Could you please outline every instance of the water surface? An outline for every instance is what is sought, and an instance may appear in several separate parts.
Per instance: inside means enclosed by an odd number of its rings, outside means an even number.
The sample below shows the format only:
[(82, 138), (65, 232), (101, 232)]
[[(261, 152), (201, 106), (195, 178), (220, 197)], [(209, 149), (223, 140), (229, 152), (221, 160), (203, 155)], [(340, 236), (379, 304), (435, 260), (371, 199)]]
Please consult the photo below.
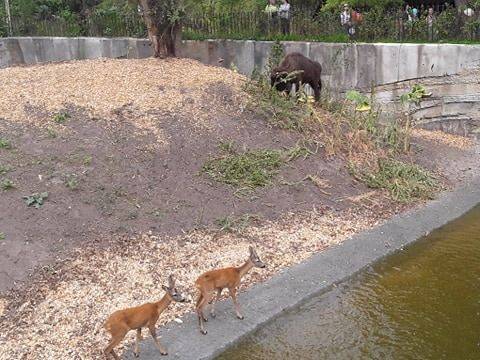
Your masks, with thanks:
[(220, 356), (216, 360), (311, 359), (480, 359), (480, 205), (463, 217), (435, 231), (406, 249), (395, 254), (367, 269), (358, 275), (330, 291), (312, 300), (303, 306), (280, 317)]

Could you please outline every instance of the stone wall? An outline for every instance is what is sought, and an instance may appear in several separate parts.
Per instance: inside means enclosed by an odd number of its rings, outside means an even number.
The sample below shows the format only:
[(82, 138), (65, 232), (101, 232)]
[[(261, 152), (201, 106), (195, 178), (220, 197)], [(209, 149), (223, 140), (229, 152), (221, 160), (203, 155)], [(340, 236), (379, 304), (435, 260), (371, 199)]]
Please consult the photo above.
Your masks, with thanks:
[(143, 58), (151, 56), (152, 52), (148, 40), (143, 39), (123, 38), (75, 38), (53, 37), (21, 37), (15, 38), (0, 38), (0, 68), (18, 65), (29, 65), (41, 63), (74, 60), (78, 59), (111, 58)]

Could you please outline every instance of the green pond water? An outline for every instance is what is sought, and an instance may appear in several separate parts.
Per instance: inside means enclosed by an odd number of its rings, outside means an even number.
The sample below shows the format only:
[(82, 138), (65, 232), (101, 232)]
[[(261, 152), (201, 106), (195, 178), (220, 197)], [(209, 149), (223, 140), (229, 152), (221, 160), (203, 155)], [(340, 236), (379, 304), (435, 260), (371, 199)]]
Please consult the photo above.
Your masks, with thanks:
[(480, 205), (461, 218), (433, 232), (402, 251), (388, 257), (328, 292), (321, 295), (302, 306), (281, 316), (221, 355), (216, 360), (312, 359), (480, 359)]

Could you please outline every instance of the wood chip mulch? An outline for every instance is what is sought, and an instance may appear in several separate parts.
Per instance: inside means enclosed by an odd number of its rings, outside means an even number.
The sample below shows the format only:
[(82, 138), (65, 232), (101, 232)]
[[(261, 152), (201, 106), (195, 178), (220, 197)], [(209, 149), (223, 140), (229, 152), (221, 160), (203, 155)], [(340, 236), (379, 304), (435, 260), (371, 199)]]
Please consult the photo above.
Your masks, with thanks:
[[(221, 233), (203, 230), (193, 231), (182, 236), (163, 238), (147, 233), (119, 241), (106, 249), (100, 250), (94, 246), (75, 250), (60, 266), (50, 269), (42, 279), (20, 293), (12, 294), (0, 300), (3, 308), (3, 317), (0, 322), (0, 359), (102, 359), (101, 350), (107, 345), (108, 337), (103, 328), (103, 321), (115, 310), (159, 299), (164, 294), (161, 288), (170, 272), (176, 275), (179, 289), (194, 300), (196, 295), (193, 284), (198, 275), (209, 269), (240, 264), (246, 259), (248, 245), (255, 245), (263, 261), (268, 264), (268, 269), (252, 270), (243, 281), (242, 288), (269, 278), (280, 270), (304, 260), (313, 254), (339, 243), (355, 233), (375, 225), (392, 214), (392, 210), (359, 208), (353, 211), (336, 212), (331, 210), (288, 215), (276, 222), (268, 222), (247, 228), (241, 232)], [(158, 326), (193, 310), (194, 301), (188, 304), (174, 304), (161, 316)], [(123, 343), (123, 351), (133, 342), (133, 331)]]

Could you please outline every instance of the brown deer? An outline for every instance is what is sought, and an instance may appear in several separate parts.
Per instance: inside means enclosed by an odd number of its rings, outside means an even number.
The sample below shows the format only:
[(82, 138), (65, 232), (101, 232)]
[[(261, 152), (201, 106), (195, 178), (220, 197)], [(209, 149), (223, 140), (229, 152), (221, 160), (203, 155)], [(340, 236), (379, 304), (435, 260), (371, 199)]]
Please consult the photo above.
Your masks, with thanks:
[(147, 303), (140, 306), (116, 311), (106, 321), (104, 327), (111, 335), (112, 339), (104, 351), (107, 358), (111, 354), (116, 360), (120, 359), (112, 349), (122, 341), (129, 330), (136, 330), (136, 340), (134, 353), (135, 357), (139, 357), (139, 341), (142, 339), (141, 332), (142, 327), (148, 327), (155, 344), (161, 355), (168, 355), (167, 351), (160, 343), (157, 339), (155, 325), (160, 315), (169, 305), (173, 301), (180, 302), (184, 302), (185, 298), (179, 293), (175, 287), (175, 280), (171, 274), (168, 279), (168, 286), (161, 286), (166, 293), (160, 301), (153, 303)]
[(223, 289), (227, 288), (234, 304), (237, 318), (242, 320), (244, 318), (240, 311), (240, 308), (236, 298), (236, 292), (241, 280), (246, 273), (254, 267), (265, 268), (265, 264), (261, 261), (253, 247), (249, 246), (249, 258), (241, 267), (231, 267), (209, 271), (199, 276), (196, 281), (196, 285), (200, 292), (196, 305), (196, 309), (201, 333), (206, 335), (207, 331), (204, 327), (204, 322), (208, 321), (203, 311), (208, 304), (212, 304), (211, 311), (211, 316), (215, 317), (215, 310), (213, 300), (215, 290), (217, 295), (217, 301), (220, 297)]

